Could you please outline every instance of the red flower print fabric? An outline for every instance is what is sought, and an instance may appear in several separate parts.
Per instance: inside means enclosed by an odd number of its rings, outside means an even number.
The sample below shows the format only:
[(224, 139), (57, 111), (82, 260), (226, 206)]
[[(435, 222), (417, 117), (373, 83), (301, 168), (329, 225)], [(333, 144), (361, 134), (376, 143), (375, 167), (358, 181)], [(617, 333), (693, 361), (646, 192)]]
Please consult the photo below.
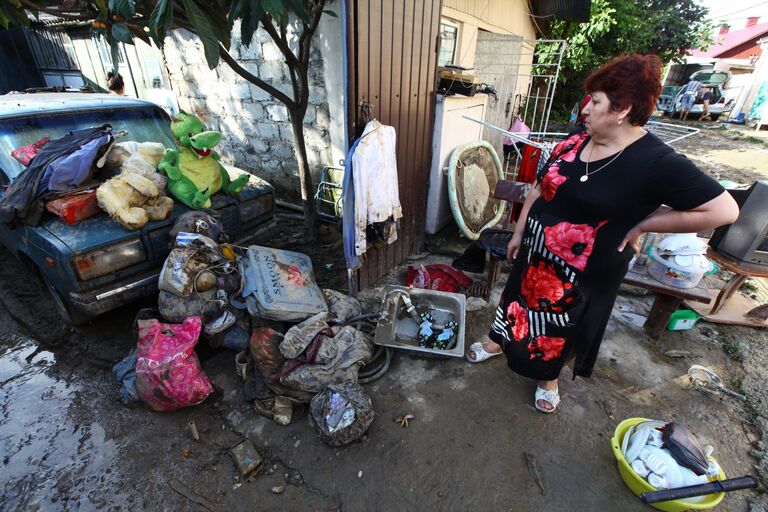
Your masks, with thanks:
[(540, 185), (542, 197), (547, 201), (552, 201), (559, 186), (567, 180), (567, 178), (558, 173), (560, 167), (556, 165), (552, 165), (542, 180)]
[(528, 346), (528, 350), (530, 354), (530, 359), (540, 358), (544, 361), (549, 361), (560, 357), (565, 346), (566, 338), (558, 337), (539, 336), (530, 342)]
[(575, 134), (563, 141), (562, 143), (558, 144), (553, 152), (555, 155), (562, 153), (559, 158), (566, 162), (572, 163), (574, 161), (579, 149), (586, 138), (586, 132)]
[(549, 305), (553, 304), (562, 298), (565, 293), (564, 288), (564, 284), (557, 275), (552, 266), (544, 262), (539, 262), (538, 265), (532, 265), (528, 267), (521, 283), (521, 293), (527, 304), (530, 308), (535, 310), (544, 309)]
[(601, 221), (596, 228), (586, 224), (572, 224), (568, 222), (563, 222), (544, 228), (545, 245), (547, 249), (564, 260), (569, 265), (581, 271), (585, 270), (589, 257), (593, 250), (597, 230), (607, 222)]
[(507, 318), (511, 325), (512, 326), (511, 331), (513, 337), (516, 341), (520, 341), (528, 335), (529, 329), (526, 311), (518, 302), (515, 301), (510, 303), (507, 309)]

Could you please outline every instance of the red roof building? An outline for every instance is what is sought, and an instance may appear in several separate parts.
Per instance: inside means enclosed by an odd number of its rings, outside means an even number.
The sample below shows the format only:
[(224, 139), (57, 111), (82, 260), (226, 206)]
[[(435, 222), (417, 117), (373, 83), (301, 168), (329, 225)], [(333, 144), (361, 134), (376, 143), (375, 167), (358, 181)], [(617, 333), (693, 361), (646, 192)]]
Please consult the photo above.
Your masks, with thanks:
[(768, 22), (757, 24), (758, 18), (749, 18), (746, 28), (729, 33), (727, 25), (722, 27), (719, 34), (714, 37), (714, 42), (707, 51), (703, 51), (696, 49), (689, 52), (690, 56), (695, 58), (726, 59), (748, 59), (755, 58), (761, 54), (760, 45), (756, 43), (760, 39), (768, 36)]

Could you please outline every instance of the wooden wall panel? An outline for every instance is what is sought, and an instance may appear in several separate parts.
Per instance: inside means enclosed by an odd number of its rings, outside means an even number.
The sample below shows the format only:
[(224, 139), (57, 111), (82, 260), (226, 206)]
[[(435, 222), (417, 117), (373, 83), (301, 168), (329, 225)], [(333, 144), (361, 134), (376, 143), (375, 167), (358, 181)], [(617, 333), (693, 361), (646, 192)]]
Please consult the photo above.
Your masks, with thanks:
[(394, 127), (397, 134), (397, 160), (400, 198), (403, 214), (396, 243), (368, 250), (358, 275), (359, 290), (369, 286), (423, 245), (425, 216), (434, 118), (437, 48), (441, 0), (349, 0), (347, 9), (349, 125), (350, 140), (354, 140), (362, 131), (366, 122), (359, 107), (364, 100), (373, 104), (373, 116), (383, 123)]

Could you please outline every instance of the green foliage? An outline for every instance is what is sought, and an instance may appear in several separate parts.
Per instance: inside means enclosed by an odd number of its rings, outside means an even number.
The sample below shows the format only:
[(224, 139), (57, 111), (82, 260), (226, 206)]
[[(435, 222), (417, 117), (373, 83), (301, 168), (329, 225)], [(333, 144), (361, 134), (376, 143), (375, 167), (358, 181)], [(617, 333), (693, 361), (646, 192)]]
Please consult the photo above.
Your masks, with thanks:
[(29, 24), (29, 20), (25, 13), (22, 9), (19, 0), (0, 0), (0, 27), (7, 29), (10, 25), (21, 26), (25, 26)]
[(706, 47), (711, 37), (711, 31), (706, 18), (708, 11), (694, 0), (592, 0), (590, 22), (579, 24), (561, 21), (553, 22), (550, 35), (552, 39), (566, 39), (567, 46), (561, 67), (557, 93), (555, 99), (554, 110), (561, 114), (569, 113), (575, 102), (580, 101), (584, 94), (581, 88), (584, 80), (590, 73), (617, 56), (627, 54), (657, 54), (665, 63), (682, 60), (688, 48)]

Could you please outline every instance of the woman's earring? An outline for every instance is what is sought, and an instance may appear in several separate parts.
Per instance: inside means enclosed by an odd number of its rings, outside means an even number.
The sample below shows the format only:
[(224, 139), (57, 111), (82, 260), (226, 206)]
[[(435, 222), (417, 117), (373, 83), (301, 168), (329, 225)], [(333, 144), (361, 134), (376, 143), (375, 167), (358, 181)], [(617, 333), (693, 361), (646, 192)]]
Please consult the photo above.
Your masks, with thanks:
[(618, 121), (618, 125), (621, 125), (623, 121), (620, 119)]

